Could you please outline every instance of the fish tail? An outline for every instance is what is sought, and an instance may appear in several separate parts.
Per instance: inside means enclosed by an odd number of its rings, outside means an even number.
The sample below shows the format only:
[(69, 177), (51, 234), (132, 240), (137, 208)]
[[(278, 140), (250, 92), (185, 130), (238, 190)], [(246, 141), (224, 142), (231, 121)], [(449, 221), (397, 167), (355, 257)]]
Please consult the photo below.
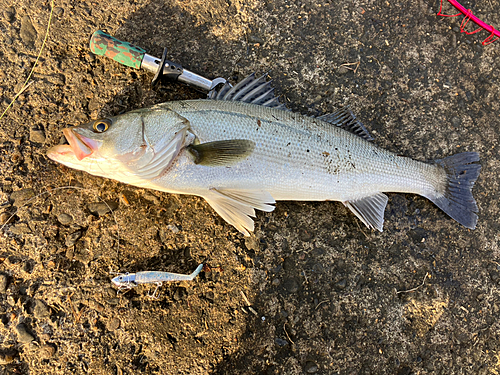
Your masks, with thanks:
[(446, 183), (445, 188), (425, 196), (452, 218), (464, 226), (471, 229), (475, 229), (478, 217), (475, 213), (479, 211), (475, 200), (472, 194), (472, 189), (475, 182), (479, 175), (481, 169), (481, 165), (472, 163), (479, 161), (479, 154), (475, 152), (465, 152), (442, 159), (434, 161), (443, 168), (446, 173)]

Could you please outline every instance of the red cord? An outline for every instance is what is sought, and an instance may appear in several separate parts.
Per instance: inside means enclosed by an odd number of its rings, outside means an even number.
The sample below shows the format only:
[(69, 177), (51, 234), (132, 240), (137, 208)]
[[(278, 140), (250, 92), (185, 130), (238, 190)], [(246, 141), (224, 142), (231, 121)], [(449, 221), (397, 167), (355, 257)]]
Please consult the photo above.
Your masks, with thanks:
[[(465, 33), (469, 35), (476, 33), (484, 29), (485, 30), (491, 33), (481, 44), (485, 45), (491, 44), (500, 38), (500, 31), (497, 30), (492, 26), (485, 23), (478, 18), (472, 14), (471, 9), (466, 9), (460, 4), (455, 0), (449, 0), (447, 1), (461, 12), (454, 15), (447, 15), (442, 13), (443, 0), (440, 0), (440, 10), (436, 15), (446, 17), (455, 17), (460, 15), (464, 15), (464, 18), (461, 23), (460, 27), (460, 31)], [(479, 26), (479, 28), (469, 33), (465, 28), (467, 23), (471, 20)], [(496, 36), (495, 40), (493, 38)]]

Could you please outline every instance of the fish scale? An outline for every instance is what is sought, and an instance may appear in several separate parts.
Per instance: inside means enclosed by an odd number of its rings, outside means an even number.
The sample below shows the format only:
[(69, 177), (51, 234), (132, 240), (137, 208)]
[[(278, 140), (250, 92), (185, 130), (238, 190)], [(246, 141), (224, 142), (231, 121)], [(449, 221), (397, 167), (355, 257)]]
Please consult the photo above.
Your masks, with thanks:
[(58, 145), (48, 151), (49, 157), (70, 167), (138, 186), (173, 193), (198, 195), (206, 199), (216, 212), (246, 236), (254, 229), (255, 210), (272, 211), (277, 200), (317, 201), (331, 200), (342, 201), (366, 226), (382, 231), (384, 212), (388, 199), (384, 192), (415, 193), (428, 198), (450, 216), (468, 228), (475, 228), (477, 220), (477, 206), (472, 195), (472, 188), (480, 172), (479, 157), (475, 152), (462, 153), (429, 163), (421, 162), (389, 152), (368, 141), (372, 139), (364, 127), (347, 108), (341, 109), (332, 114), (314, 118), (286, 111), (276, 98), (269, 94), (269, 85), (263, 78), (255, 79), (253, 75), (234, 87), (224, 86), (218, 94), (211, 94), (212, 100), (200, 100), (169, 102), (63, 130), (70, 145)]
[[(161, 178), (166, 186), (179, 188), (175, 190), (198, 188), (192, 186), (192, 175), (205, 176), (205, 185), (229, 187), (235, 184), (269, 191), (276, 200), (347, 200), (371, 195), (380, 191), (402, 191), (420, 194), (431, 187), (425, 174), (431, 174), (436, 167), (406, 158), (397, 156), (339, 128), (326, 124), (318, 125), (318, 120), (283, 111), (236, 102), (223, 102), (201, 100), (195, 101), (166, 103), (161, 105), (188, 119), (193, 133), (203, 142), (230, 139), (249, 139), (255, 141), (256, 149), (251, 156), (234, 167), (217, 169), (190, 164), (188, 155), (180, 159), (174, 170), (179, 168), (174, 178), (167, 174)], [(322, 130), (319, 135), (316, 128)], [(257, 126), (257, 119), (262, 124)], [(325, 156), (325, 151), (331, 155)]]

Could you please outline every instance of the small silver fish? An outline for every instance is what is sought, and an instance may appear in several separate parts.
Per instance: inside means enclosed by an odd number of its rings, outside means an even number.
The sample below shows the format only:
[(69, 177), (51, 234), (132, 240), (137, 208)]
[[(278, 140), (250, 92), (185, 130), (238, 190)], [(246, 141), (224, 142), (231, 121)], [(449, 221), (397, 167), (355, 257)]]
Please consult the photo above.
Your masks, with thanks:
[(254, 230), (255, 209), (271, 212), (277, 200), (321, 201), (328, 200), (342, 201), (367, 227), (382, 231), (385, 209), (388, 199), (384, 192), (414, 193), (428, 198), (451, 217), (466, 227), (474, 230), (477, 220), (477, 206), (472, 194), (472, 188), (480, 172), (479, 155), (474, 152), (466, 152), (429, 163), (422, 162), (399, 156), (380, 148), (368, 141), (371, 137), (363, 126), (347, 108), (331, 114), (313, 118), (283, 110), (264, 76), (256, 80), (253, 75), (232, 88), (226, 86), (210, 100), (198, 100), (169, 102), (62, 130), (70, 145), (58, 145), (48, 150), (48, 157), (69, 167), (137, 186), (173, 193), (202, 196), (219, 215), (245, 235)]

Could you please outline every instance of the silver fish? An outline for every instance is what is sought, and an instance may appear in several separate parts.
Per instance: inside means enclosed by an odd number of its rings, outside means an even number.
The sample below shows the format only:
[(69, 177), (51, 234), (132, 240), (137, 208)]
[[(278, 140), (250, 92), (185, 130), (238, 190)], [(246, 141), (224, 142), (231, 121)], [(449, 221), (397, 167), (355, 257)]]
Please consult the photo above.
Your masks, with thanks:
[(263, 78), (255, 79), (253, 75), (232, 88), (226, 86), (210, 100), (198, 100), (169, 102), (62, 130), (70, 145), (58, 145), (48, 151), (49, 158), (75, 169), (137, 186), (178, 194), (190, 194), (203, 197), (219, 215), (245, 235), (254, 230), (255, 209), (271, 212), (277, 200), (320, 201), (331, 200), (343, 202), (367, 227), (382, 230), (387, 197), (383, 192), (415, 193), (428, 198), (451, 217), (466, 227), (474, 230), (477, 220), (477, 206), (472, 194), (472, 188), (480, 172), (479, 155), (474, 152), (466, 152), (428, 163), (399, 156), (380, 148), (368, 141), (371, 137), (363, 126), (348, 109), (341, 109), (333, 114), (312, 118), (284, 110)]

